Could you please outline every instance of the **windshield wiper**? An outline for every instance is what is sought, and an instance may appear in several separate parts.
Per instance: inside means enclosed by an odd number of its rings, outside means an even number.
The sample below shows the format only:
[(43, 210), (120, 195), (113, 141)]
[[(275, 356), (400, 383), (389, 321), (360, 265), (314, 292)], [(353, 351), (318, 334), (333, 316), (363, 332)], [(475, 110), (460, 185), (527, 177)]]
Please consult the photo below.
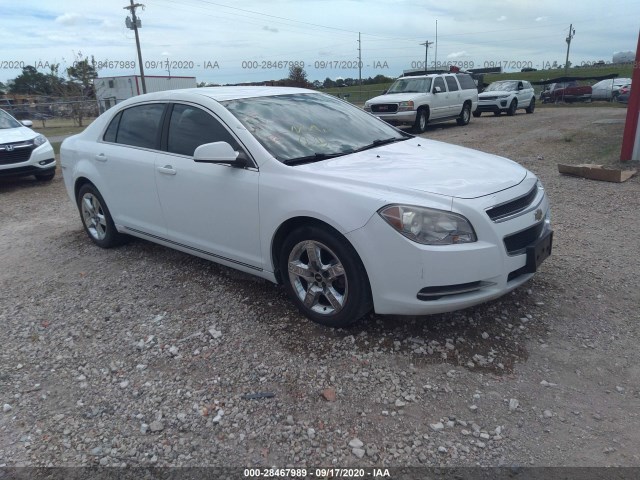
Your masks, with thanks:
[(294, 165), (306, 163), (310, 163), (323, 160), (337, 157), (345, 155), (353, 152), (349, 151), (350, 152), (328, 153), (315, 153), (311, 155), (299, 157), (283, 160), (283, 163), (287, 165)]
[(371, 144), (366, 145), (348, 153), (354, 153), (378, 147), (379, 146), (392, 143), (407, 140), (412, 136), (406, 136), (408, 137), (400, 138), (395, 137), (384, 139), (378, 139), (374, 140)]

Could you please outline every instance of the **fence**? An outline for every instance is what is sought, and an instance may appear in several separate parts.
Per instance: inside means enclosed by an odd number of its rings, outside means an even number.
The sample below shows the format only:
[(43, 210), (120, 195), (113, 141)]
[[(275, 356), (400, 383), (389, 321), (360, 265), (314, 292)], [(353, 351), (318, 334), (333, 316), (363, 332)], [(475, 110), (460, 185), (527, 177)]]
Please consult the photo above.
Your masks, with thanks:
[(90, 117), (96, 117), (99, 113), (99, 106), (96, 99), (85, 97), (54, 97), (18, 96), (0, 98), (0, 108), (6, 111), (19, 120), (41, 121), (44, 128), (48, 120), (53, 119), (71, 119), (77, 125), (82, 125), (83, 119)]

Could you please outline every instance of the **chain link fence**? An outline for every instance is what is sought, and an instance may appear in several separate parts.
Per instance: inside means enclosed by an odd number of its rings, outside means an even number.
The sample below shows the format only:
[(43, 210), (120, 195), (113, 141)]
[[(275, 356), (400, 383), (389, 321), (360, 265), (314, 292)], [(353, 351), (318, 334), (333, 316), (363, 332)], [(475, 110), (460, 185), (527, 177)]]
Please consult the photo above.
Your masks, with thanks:
[(94, 118), (98, 116), (99, 112), (99, 104), (95, 98), (83, 97), (52, 97), (46, 96), (6, 95), (0, 98), (0, 108), (6, 111), (19, 120), (30, 120), (34, 122), (41, 122), (43, 129), (49, 120), (62, 119), (69, 120), (79, 127), (85, 125), (87, 118)]

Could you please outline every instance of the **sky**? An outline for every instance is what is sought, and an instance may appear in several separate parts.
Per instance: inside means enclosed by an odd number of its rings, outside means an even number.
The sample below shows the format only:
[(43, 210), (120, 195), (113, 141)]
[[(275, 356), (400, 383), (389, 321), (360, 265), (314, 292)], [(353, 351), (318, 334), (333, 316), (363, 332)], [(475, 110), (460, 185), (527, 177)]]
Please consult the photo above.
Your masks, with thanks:
[[(522, 67), (541, 68), (557, 63), (564, 64), (570, 23), (575, 30), (570, 49), (570, 60), (575, 65), (603, 60), (610, 63), (614, 52), (635, 51), (640, 27), (640, 2), (636, 0), (605, 1), (601, 0), (562, 1), (554, 0), (341, 0), (139, 0), (145, 7), (136, 9), (143, 26), (139, 31), (145, 75), (195, 76), (198, 82), (219, 83), (257, 82), (287, 77), (290, 63), (303, 64), (309, 80), (358, 78), (358, 45), (361, 49), (363, 78), (380, 74), (396, 78), (405, 70), (422, 67), (425, 60), (425, 41), (434, 42), (428, 49), (428, 64), (448, 62), (467, 67), (503, 66), (506, 71), (519, 71)], [(78, 55), (92, 57), (100, 63), (99, 76), (140, 74), (133, 31), (125, 26), (126, 0), (20, 0), (0, 0), (0, 81), (6, 82), (20, 74), (22, 66), (30, 65), (47, 74), (49, 64), (58, 63), (63, 71)]]

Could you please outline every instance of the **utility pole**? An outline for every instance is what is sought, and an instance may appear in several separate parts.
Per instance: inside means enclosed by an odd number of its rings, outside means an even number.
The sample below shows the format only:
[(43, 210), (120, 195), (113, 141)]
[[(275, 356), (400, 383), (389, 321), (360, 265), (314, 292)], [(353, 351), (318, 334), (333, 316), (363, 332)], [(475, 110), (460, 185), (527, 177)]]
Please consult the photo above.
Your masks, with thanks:
[(428, 70), (428, 52), (429, 46), (433, 44), (435, 42), (430, 42), (426, 40), (425, 42), (420, 44), (425, 46), (425, 67), (424, 69), (426, 74)]
[(138, 20), (136, 16), (136, 8), (141, 7), (144, 9), (144, 5), (139, 3), (134, 4), (134, 0), (130, 0), (130, 6), (123, 7), (131, 12), (132, 18), (132, 26), (128, 28), (130, 28), (134, 30), (135, 37), (139, 64), (140, 68), (141, 80), (143, 93), (147, 93), (142, 58), (139, 38), (138, 29)]
[(435, 60), (434, 62), (435, 68), (437, 71), (438, 66), (437, 62), (437, 58), (438, 40), (438, 29), (437, 25), (438, 23), (436, 18), (436, 23), (435, 28), (436, 28), (435, 32), (436, 36), (435, 41)]
[(359, 31), (358, 38), (358, 52), (359, 64), (358, 62), (359, 70), (359, 81), (360, 87), (362, 84), (361, 69), (362, 65), (361, 54), (361, 34)]
[(566, 39), (567, 47), (567, 51), (565, 65), (565, 76), (567, 76), (569, 65), (569, 53), (571, 41), (573, 37), (575, 34), (575, 29), (573, 29), (572, 24), (570, 24), (568, 37), (567, 35)]

